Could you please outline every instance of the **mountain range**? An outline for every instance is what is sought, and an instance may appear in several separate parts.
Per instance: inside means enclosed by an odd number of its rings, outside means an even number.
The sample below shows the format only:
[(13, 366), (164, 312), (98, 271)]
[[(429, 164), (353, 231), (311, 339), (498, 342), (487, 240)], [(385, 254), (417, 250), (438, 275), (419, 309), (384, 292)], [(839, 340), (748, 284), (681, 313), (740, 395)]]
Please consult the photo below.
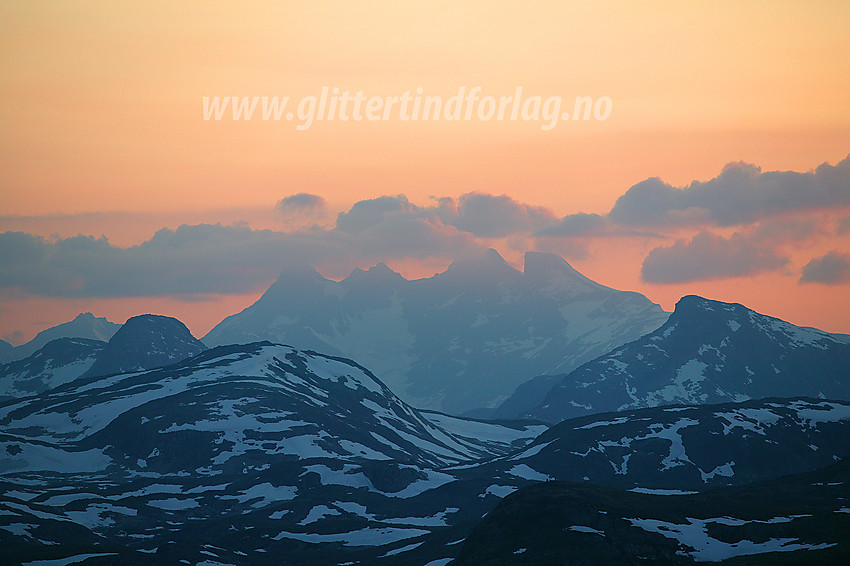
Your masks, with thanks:
[[(105, 340), (86, 337), (104, 326), (89, 314), (38, 335), (46, 343), (25, 358), (0, 365), (0, 564), (198, 564), (377, 565), (658, 563), (677, 564), (722, 560), (724, 564), (841, 563), (848, 556), (848, 458), (850, 454), (850, 344), (847, 337), (796, 326), (737, 305), (686, 295), (670, 316), (641, 295), (608, 289), (585, 278), (557, 256), (528, 253), (522, 273), (494, 253), (458, 263), (432, 278), (408, 281), (382, 264), (334, 283), (311, 269), (290, 269), (250, 308), (224, 320), (204, 338), (216, 346), (208, 350), (179, 320), (155, 315), (132, 317)], [(465, 411), (504, 417), (498, 421), (451, 416)], [(375, 369), (350, 354), (356, 351), (381, 367)]]
[(402, 401), (367, 369), (350, 360), (265, 342), (217, 347), (161, 369), (80, 378), (42, 393), (0, 405), (0, 558), (5, 563), (89, 556), (91, 563), (201, 563), (206, 560), (227, 564), (265, 563), (268, 556), (286, 556), (288, 563), (445, 564), (459, 553), (461, 543), (479, 520), (507, 494), (542, 481), (565, 480), (637, 490), (677, 492), (748, 483), (818, 469), (850, 454), (850, 403), (809, 399), (751, 401), (743, 404), (647, 409), (572, 419), (551, 428), (530, 422), (484, 422), (417, 410)]
[(583, 276), (560, 257), (550, 254), (526, 253), (524, 272), (513, 268), (493, 250), (484, 256), (453, 263), (445, 272), (426, 279), (408, 281), (381, 263), (367, 271), (357, 270), (340, 282), (330, 281), (311, 268), (287, 269), (256, 303), (219, 323), (202, 340), (209, 346), (267, 340), (352, 358), (372, 369), (405, 401), (415, 406), (457, 414), (498, 405), (523, 382), (539, 374), (563, 373), (658, 328), (669, 314), (640, 294), (610, 289)]

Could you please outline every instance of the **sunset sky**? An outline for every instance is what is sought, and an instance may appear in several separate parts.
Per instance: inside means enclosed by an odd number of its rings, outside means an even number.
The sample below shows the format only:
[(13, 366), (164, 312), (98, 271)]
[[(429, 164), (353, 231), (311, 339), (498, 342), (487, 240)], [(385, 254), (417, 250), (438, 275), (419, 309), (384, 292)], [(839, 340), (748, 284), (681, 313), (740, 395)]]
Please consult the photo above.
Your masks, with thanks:
[[(145, 311), (179, 317), (199, 338), (225, 316), (250, 305), (287, 266), (309, 262), (332, 279), (383, 260), (409, 278), (430, 276), (458, 258), (493, 246), (517, 268), (528, 249), (557, 252), (588, 277), (611, 287), (641, 292), (668, 310), (686, 293), (738, 303), (797, 324), (850, 334), (850, 10), (849, 2), (429, 2), (254, 2), (249, 5), (207, 2), (2, 2), (0, 10), (0, 336), (15, 345), (86, 310), (118, 322)], [(325, 88), (385, 98), (408, 91), (449, 99), (461, 88), (481, 87), (480, 96), (512, 96), (520, 86), (525, 96), (562, 97), (562, 111), (571, 111), (576, 97), (611, 98), (611, 114), (604, 120), (561, 120), (547, 131), (540, 120), (321, 120), (300, 131), (295, 120), (233, 120), (229, 109), (220, 120), (204, 120), (203, 97), (291, 97), (292, 104)]]

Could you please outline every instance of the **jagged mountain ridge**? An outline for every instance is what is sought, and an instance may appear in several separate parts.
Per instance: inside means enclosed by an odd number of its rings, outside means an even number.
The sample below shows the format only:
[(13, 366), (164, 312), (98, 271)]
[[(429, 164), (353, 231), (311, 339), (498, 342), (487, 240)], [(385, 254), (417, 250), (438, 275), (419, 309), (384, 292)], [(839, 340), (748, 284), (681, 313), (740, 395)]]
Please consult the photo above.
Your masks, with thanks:
[(365, 271), (357, 270), (340, 282), (329, 281), (312, 269), (287, 269), (253, 306), (225, 319), (202, 338), (209, 346), (267, 340), (354, 358), (374, 370), (401, 398), (417, 407), (440, 410), (455, 414), (498, 404), (526, 380), (543, 373), (562, 373), (659, 327), (668, 314), (640, 294), (609, 289), (584, 277), (557, 255), (526, 253), (524, 272), (513, 268), (492, 249), (486, 256), (453, 263), (447, 271), (426, 279), (408, 281), (382, 264)]
[[(702, 404), (763, 398), (802, 396), (850, 400), (850, 345), (841, 338), (816, 329), (798, 327), (778, 319), (757, 313), (741, 305), (710, 300), (695, 296), (686, 296), (681, 299), (665, 324), (653, 332), (585, 364), (563, 377), (538, 406), (522, 415), (551, 422), (586, 414), (672, 404)], [(496, 412), (502, 417), (517, 416)]]

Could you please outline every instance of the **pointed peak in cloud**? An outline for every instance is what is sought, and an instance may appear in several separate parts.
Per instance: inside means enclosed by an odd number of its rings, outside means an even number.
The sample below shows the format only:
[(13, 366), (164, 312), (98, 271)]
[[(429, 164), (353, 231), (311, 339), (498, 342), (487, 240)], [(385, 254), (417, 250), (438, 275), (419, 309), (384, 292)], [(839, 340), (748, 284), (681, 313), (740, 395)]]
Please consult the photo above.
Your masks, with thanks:
[(379, 262), (375, 265), (370, 267), (366, 270), (357, 267), (342, 281), (348, 283), (354, 283), (364, 281), (371, 283), (401, 281), (405, 280), (403, 276), (389, 267), (384, 262)]
[(300, 292), (304, 289), (314, 289), (326, 283), (332, 282), (327, 279), (313, 267), (305, 263), (295, 263), (284, 268), (278, 277), (270, 287), (264, 292), (263, 297), (283, 297), (289, 295), (294, 292)]
[(531, 285), (537, 287), (547, 286), (559, 288), (563, 290), (570, 290), (574, 292), (579, 290), (604, 289), (604, 286), (590, 279), (577, 270), (558, 254), (539, 252), (526, 252), (524, 259), (524, 278)]
[(366, 272), (367, 273), (378, 276), (386, 276), (401, 277), (401, 275), (393, 270), (383, 262), (378, 262), (377, 264), (369, 268)]
[(567, 273), (584, 277), (561, 256), (553, 253), (534, 251), (527, 251), (524, 256), (524, 272), (526, 276), (536, 276), (542, 274), (547, 274), (553, 272)]
[(453, 261), (443, 275), (450, 276), (458, 275), (465, 276), (469, 275), (483, 279), (500, 278), (507, 276), (515, 276), (522, 273), (512, 266), (493, 248), (490, 248), (478, 254), (472, 254), (466, 257)]
[(318, 278), (325, 279), (315, 267), (305, 262), (293, 262), (282, 269), (276, 281), (293, 279), (292, 280), (314, 279)]

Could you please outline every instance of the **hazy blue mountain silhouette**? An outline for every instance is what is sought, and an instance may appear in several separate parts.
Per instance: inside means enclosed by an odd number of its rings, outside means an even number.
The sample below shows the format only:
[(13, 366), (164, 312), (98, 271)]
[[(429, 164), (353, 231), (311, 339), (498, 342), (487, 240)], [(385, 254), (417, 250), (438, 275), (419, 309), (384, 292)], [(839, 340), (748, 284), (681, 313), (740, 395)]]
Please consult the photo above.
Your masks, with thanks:
[(641, 294), (614, 290), (587, 279), (558, 256), (540, 253), (526, 253), (524, 271), (515, 270), (492, 249), (487, 255), (455, 262), (445, 272), (426, 279), (408, 281), (381, 263), (367, 271), (357, 270), (339, 283), (326, 279), (311, 268), (288, 268), (254, 305), (219, 322), (202, 340), (210, 346), (268, 340), (353, 358), (376, 372), (401, 398), (417, 407), (437, 409), (456, 414), (483, 407), (495, 407), (525, 381), (541, 373), (561, 374), (659, 327), (669, 315)]

